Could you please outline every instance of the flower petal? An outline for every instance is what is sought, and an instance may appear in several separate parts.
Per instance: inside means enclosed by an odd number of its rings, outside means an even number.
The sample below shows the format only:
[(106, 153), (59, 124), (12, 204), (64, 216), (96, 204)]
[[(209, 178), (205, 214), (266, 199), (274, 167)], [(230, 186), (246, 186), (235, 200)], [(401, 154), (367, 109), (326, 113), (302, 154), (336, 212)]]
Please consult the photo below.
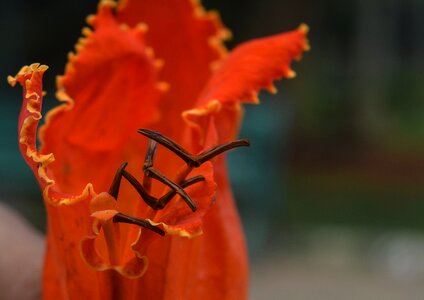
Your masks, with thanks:
[[(131, 29), (117, 23), (113, 13), (115, 3), (104, 0), (99, 6), (98, 14), (89, 18), (89, 23), (95, 28), (92, 33), (88, 28), (83, 31), (87, 36), (78, 42), (76, 55), (71, 54), (65, 75), (58, 78), (58, 98), (65, 103), (48, 113), (46, 124), (41, 130), (42, 145), (41, 152), (46, 153), (56, 153), (56, 161), (49, 168), (60, 190), (70, 193), (75, 193), (83, 188), (87, 182), (92, 182), (98, 191), (106, 191), (118, 166), (125, 160), (130, 161), (130, 168), (136, 168), (142, 164), (145, 141), (135, 133), (138, 128), (146, 126), (158, 118), (157, 104), (161, 93), (161, 87), (157, 80), (157, 76), (159, 64), (152, 58), (152, 51), (144, 44), (145, 27), (141, 26)], [(125, 186), (122, 194), (127, 194)]]
[(135, 26), (140, 22), (148, 23), (149, 29), (146, 35), (147, 42), (155, 51), (156, 56), (164, 61), (164, 65), (160, 78), (169, 84), (169, 92), (165, 94), (160, 106), (163, 113), (160, 123), (155, 129), (175, 140), (181, 142), (181, 132), (182, 121), (180, 115), (184, 110), (194, 107), (197, 98), (203, 87), (212, 73), (211, 64), (225, 56), (226, 51), (222, 43), (223, 40), (229, 37), (230, 33), (221, 23), (219, 16), (216, 12), (205, 12), (198, 1), (186, 0), (124, 0), (119, 3), (117, 18), (122, 22)]
[(25, 160), (34, 173), (42, 189), (47, 185), (53, 183), (51, 179), (46, 176), (46, 166), (55, 160), (52, 154), (43, 155), (39, 153), (36, 144), (36, 134), (38, 124), (41, 118), (42, 98), (43, 98), (42, 83), (43, 74), (48, 68), (47, 66), (38, 64), (31, 64), (33, 65), (23, 67), (14, 77), (10, 76), (8, 78), (8, 83), (14, 86), (18, 83), (23, 87), (23, 101), (18, 124), (19, 143), (21, 152)]
[(210, 100), (217, 99), (223, 102), (231, 102), (240, 101), (253, 103), (257, 103), (257, 93), (262, 88), (266, 88), (271, 91), (275, 92), (272, 82), (282, 77), (291, 78), (295, 76), (294, 71), (289, 67), (293, 59), (300, 59), (301, 54), (309, 48), (306, 38), (306, 34), (308, 30), (307, 25), (301, 25), (298, 29), (291, 32), (281, 34), (251, 41), (238, 46), (221, 64), (217, 71), (207, 84), (200, 97), (199, 104), (208, 103)]
[(296, 75), (290, 66), (293, 59), (300, 59), (302, 53), (310, 48), (306, 36), (308, 29), (307, 25), (301, 25), (298, 29), (290, 32), (251, 41), (238, 46), (220, 65), (202, 92), (197, 103), (198, 107), (184, 112), (183, 116), (186, 121), (203, 141), (206, 127), (210, 116), (222, 114), (227, 116), (216, 116), (221, 121), (228, 121), (235, 124), (221, 124), (217, 128), (223, 132), (229, 131), (229, 136), (233, 136), (238, 129), (240, 117), (240, 108), (239, 103), (258, 103), (257, 94), (262, 89), (266, 89), (272, 92), (276, 92), (273, 81), (282, 77), (291, 78)]
[[(64, 298), (75, 296), (74, 292), (84, 293), (94, 300), (97, 291), (91, 289), (90, 283), (96, 276), (94, 272), (82, 272), (83, 276), (78, 270), (87, 270), (86, 266), (81, 260), (77, 251), (71, 251), (79, 242), (81, 238), (87, 231), (86, 224), (90, 223), (89, 212), (87, 202), (81, 200), (90, 198), (94, 192), (90, 183), (85, 187), (81, 194), (68, 195), (53, 189), (55, 181), (50, 178), (49, 169), (54, 159), (53, 154), (40, 154), (36, 146), (36, 136), (38, 123), (41, 118), (42, 92), (42, 76), (47, 67), (39, 64), (33, 64), (22, 68), (16, 76), (8, 78), (9, 83), (13, 85), (20, 83), (24, 90), (24, 97), (19, 122), (19, 138), (20, 148), (24, 158), (34, 173), (42, 189), (46, 205), (48, 219), (47, 252), (44, 270), (43, 295), (47, 298), (51, 295), (60, 295)], [(75, 205), (68, 206), (71, 202)], [(74, 270), (69, 272), (66, 270)]]
[(43, 299), (78, 299), (78, 295), (86, 295), (90, 299), (99, 299), (98, 296), (99, 291), (92, 288), (92, 283), (96, 281), (97, 273), (90, 269), (82, 259), (78, 250), (78, 246), (82, 238), (91, 230), (90, 226), (91, 222), (90, 213), (88, 206), (89, 194), (85, 201), (81, 201), (73, 202), (72, 205), (54, 205), (49, 202), (46, 203), (47, 217), (47, 250), (43, 276)]

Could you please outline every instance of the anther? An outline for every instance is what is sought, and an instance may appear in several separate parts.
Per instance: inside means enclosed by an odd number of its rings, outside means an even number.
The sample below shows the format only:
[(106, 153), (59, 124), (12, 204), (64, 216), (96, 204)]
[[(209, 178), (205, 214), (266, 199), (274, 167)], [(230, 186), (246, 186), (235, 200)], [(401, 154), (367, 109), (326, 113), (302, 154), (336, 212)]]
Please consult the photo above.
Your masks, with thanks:
[(157, 199), (149, 194), (145, 189), (137, 180), (132, 174), (125, 170), (122, 170), (122, 176), (134, 187), (146, 204), (152, 207), (156, 206)]
[(162, 135), (158, 132), (156, 132), (146, 129), (139, 129), (138, 132), (139, 133), (159, 143), (167, 148), (173, 152), (177, 155), (187, 163), (189, 164), (189, 163), (192, 159), (192, 155), (181, 146), (170, 139)]
[(196, 162), (199, 166), (205, 162), (224, 152), (225, 152), (234, 148), (245, 146), (250, 146), (250, 142), (248, 140), (244, 139), (240, 139), (216, 146), (208, 150), (203, 152), (199, 155), (196, 158)]
[(139, 129), (137, 132), (153, 140), (167, 148), (178, 156), (187, 163), (187, 166), (197, 168), (205, 162), (226, 151), (230, 150), (234, 148), (245, 146), (249, 146), (250, 144), (248, 140), (244, 139), (237, 140), (216, 146), (197, 155), (192, 155), (180, 145), (168, 138), (157, 132), (152, 131), (147, 129)]
[(152, 231), (164, 237), (165, 233), (162, 229), (158, 227), (151, 224), (146, 220), (145, 219), (137, 218), (125, 214), (119, 213), (117, 213), (113, 218), (113, 222), (118, 222), (123, 223), (134, 224), (143, 227)]
[(149, 177), (153, 178), (161, 182), (166, 185), (172, 189), (178, 194), (181, 196), (181, 197), (187, 204), (194, 213), (197, 209), (196, 205), (191, 198), (184, 190), (181, 186), (170, 179), (168, 178), (163, 174), (159, 171), (153, 168), (149, 168), (144, 170), (144, 174)]
[(121, 181), (122, 173), (128, 164), (129, 163), (125, 162), (123, 163), (122, 163), (115, 174), (115, 176), (109, 189), (108, 193), (116, 200), (118, 197), (119, 190)]
[(143, 169), (149, 168), (153, 166), (153, 162), (157, 147), (157, 143), (153, 140), (149, 140), (149, 141), (145, 157), (144, 166), (143, 164)]
[[(157, 203), (158, 209), (163, 209), (176, 194), (177, 192), (174, 190), (170, 190), (169, 192), (164, 195), (159, 199)], [(205, 177), (201, 175), (199, 175), (185, 180), (180, 184), (181, 188), (185, 188), (199, 182), (204, 181), (205, 181)]]
[[(108, 193), (116, 200), (118, 196), (121, 181), (123, 177), (133, 186), (147, 205), (156, 210), (163, 209), (176, 194), (179, 194), (193, 212), (197, 210), (196, 205), (184, 189), (185, 188), (194, 184), (205, 180), (205, 176), (199, 175), (188, 179), (184, 179), (189, 173), (192, 168), (197, 168), (207, 161), (222, 153), (235, 148), (250, 145), (248, 140), (236, 140), (213, 147), (197, 155), (192, 155), (180, 145), (157, 132), (145, 129), (139, 129), (138, 132), (150, 139), (147, 150), (143, 167), (144, 176), (142, 184), (130, 173), (124, 169), (128, 165), (127, 161), (121, 164), (116, 173)], [(187, 166), (184, 172), (178, 174), (176, 183), (157, 170), (153, 166), (154, 159), (157, 147), (158, 143), (169, 149), (186, 162)], [(143, 227), (163, 236), (166, 233), (158, 227), (151, 224), (146, 220), (119, 213), (113, 217), (113, 222), (117, 222), (133, 224)], [(158, 199), (150, 194), (151, 179), (156, 179), (171, 188), (171, 190)]]
[(181, 185), (178, 185), (173, 182), (165, 177), (166, 176), (159, 174), (158, 176), (158, 171), (155, 171), (153, 178), (160, 178), (161, 182), (167, 181), (164, 183), (170, 186), (173, 189), (159, 199), (149, 194), (143, 186), (137, 180), (132, 174), (122, 168), (120, 171), (121, 176), (125, 178), (136, 190), (139, 194), (145, 203), (155, 210), (159, 209), (163, 209), (166, 204), (178, 193), (194, 212), (197, 208), (194, 203), (188, 195), (183, 189), (184, 188), (196, 183), (204, 180), (203, 176), (199, 175), (183, 181)]
[[(149, 141), (145, 157), (145, 160), (143, 166), (143, 170), (153, 167), (153, 163), (157, 147), (157, 143), (153, 140), (149, 140)], [(144, 176), (143, 179), (143, 187), (144, 187), (146, 191), (150, 192), (151, 188), (151, 178), (148, 176)]]

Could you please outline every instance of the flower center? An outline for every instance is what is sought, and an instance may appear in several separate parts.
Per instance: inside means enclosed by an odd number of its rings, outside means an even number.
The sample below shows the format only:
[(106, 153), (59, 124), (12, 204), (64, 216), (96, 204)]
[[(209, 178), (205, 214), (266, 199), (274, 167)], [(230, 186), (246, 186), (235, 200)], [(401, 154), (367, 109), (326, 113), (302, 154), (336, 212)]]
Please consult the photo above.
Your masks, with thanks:
[[(197, 155), (191, 154), (180, 145), (160, 133), (145, 129), (138, 129), (139, 133), (149, 138), (149, 141), (143, 166), (143, 179), (141, 183), (129, 172), (125, 169), (128, 164), (127, 162), (122, 163), (117, 170), (113, 181), (107, 194), (111, 196), (102, 206), (96, 196), (92, 201), (92, 210), (113, 209), (117, 206), (110, 202), (117, 201), (122, 178), (125, 178), (135, 189), (146, 204), (154, 210), (159, 210), (164, 209), (177, 193), (187, 205), (194, 213), (197, 209), (197, 205), (191, 198), (184, 189), (185, 188), (205, 180), (204, 176), (198, 175), (187, 179), (187, 177), (193, 168), (197, 168), (214, 157), (231, 149), (244, 146), (249, 146), (249, 141), (244, 139), (233, 141), (213, 147)], [(187, 164), (176, 175), (174, 180), (170, 179), (157, 169), (154, 168), (154, 160), (158, 142), (159, 143), (180, 157)], [(134, 217), (118, 212), (113, 217), (113, 223), (127, 223), (137, 225), (150, 230), (163, 236), (166, 233), (160, 228), (151, 224), (148, 220)], [(153, 179), (162, 183), (168, 187), (169, 191), (159, 198), (153, 196), (150, 192)], [(113, 226), (109, 225), (103, 227), (105, 233), (106, 241), (114, 239)]]
[[(128, 164), (127, 162), (122, 163), (117, 170), (108, 191), (100, 193), (93, 198), (90, 203), (91, 215), (94, 219), (92, 226), (93, 235), (87, 236), (83, 238), (80, 245), (83, 257), (88, 265), (99, 271), (113, 269), (124, 276), (130, 278), (137, 278), (143, 275), (147, 267), (147, 258), (142, 255), (148, 245), (156, 235), (175, 234), (182, 236), (193, 236), (200, 233), (200, 217), (205, 213), (205, 209), (212, 201), (214, 190), (212, 164), (201, 166), (207, 161), (224, 152), (234, 148), (250, 145), (247, 140), (236, 140), (213, 147), (197, 155), (191, 154), (181, 146), (170, 139), (156, 132), (141, 128), (138, 132), (149, 138), (148, 145), (143, 165), (142, 180), (138, 181), (126, 168)], [(126, 180), (139, 195), (143, 202), (149, 206), (146, 219), (126, 214), (119, 211), (118, 200), (122, 178)], [(154, 167), (155, 155), (159, 143), (182, 159), (185, 163), (170, 179)], [(152, 185), (154, 179), (167, 188), (158, 198), (152, 194)], [(135, 230), (127, 231), (127, 226), (118, 223), (125, 223), (139, 226), (147, 231)], [(182, 202), (169, 203), (176, 195), (180, 196)], [(128, 259), (129, 241), (133, 241), (130, 245), (132, 255)], [(186, 188), (193, 185), (197, 185), (189, 190), (192, 196), (187, 193)], [(197, 184), (204, 181), (204, 185)], [(197, 215), (191, 215), (197, 211)]]

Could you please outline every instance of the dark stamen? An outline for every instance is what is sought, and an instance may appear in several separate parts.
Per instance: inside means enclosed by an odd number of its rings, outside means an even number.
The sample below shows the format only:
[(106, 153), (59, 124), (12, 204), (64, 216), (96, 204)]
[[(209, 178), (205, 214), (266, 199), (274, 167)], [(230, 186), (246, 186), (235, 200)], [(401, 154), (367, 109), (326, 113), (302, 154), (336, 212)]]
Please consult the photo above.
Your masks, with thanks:
[(121, 164), (116, 173), (109, 190), (108, 192), (115, 200), (119, 197), (118, 196), (120, 185), (122, 174), (125, 168), (128, 164), (129, 163), (125, 162)]
[(147, 220), (133, 217), (121, 213), (117, 213), (113, 218), (113, 222), (117, 222), (133, 224), (146, 228), (164, 237), (165, 233), (162, 229), (161, 229), (149, 223)]
[(163, 174), (159, 171), (153, 168), (149, 168), (144, 170), (146, 176), (153, 178), (163, 183), (172, 189), (181, 196), (181, 197), (187, 204), (191, 209), (193, 212), (197, 210), (196, 204), (194, 203), (190, 197), (184, 190), (182, 187), (168, 178)]
[(182, 159), (189, 165), (192, 160), (192, 155), (188, 152), (181, 146), (170, 139), (162, 135), (158, 132), (156, 132), (146, 129), (139, 129), (138, 132), (139, 133), (153, 140), (154, 140), (164, 146), (177, 155)]
[[(126, 162), (122, 163), (116, 172), (115, 176), (109, 190), (109, 194), (117, 200), (121, 181), (123, 176), (137, 191), (145, 203), (153, 209), (163, 209), (176, 194), (179, 194), (193, 212), (197, 210), (196, 205), (184, 189), (185, 188), (194, 184), (205, 180), (205, 176), (199, 175), (188, 179), (182, 180), (188, 173), (180, 176), (177, 183), (171, 180), (153, 167), (154, 159), (158, 143), (164, 146), (177, 155), (186, 162), (190, 170), (194, 167), (198, 167), (207, 161), (224, 152), (234, 148), (245, 146), (249, 146), (249, 140), (237, 140), (216, 146), (197, 155), (192, 155), (181, 146), (170, 139), (156, 132), (145, 129), (139, 129), (138, 132), (150, 138), (144, 162), (143, 169), (145, 176), (142, 184), (130, 173), (124, 169), (129, 164)], [(118, 213), (114, 216), (113, 221), (117, 222), (133, 224), (143, 227), (163, 236), (166, 233), (160, 228), (151, 224), (145, 219), (136, 218), (122, 213)], [(159, 199), (150, 195), (151, 179), (156, 179), (172, 189)]]
[(157, 204), (157, 198), (154, 197), (149, 194), (144, 188), (137, 180), (137, 179), (128, 172), (126, 170), (122, 170), (122, 176), (128, 180), (128, 181), (137, 191), (146, 204), (153, 208), (155, 208)]
[(205, 162), (224, 152), (234, 148), (250, 145), (249, 141), (244, 139), (232, 141), (225, 144), (221, 144), (203, 152), (198, 155), (192, 155), (181, 146), (170, 139), (164, 136), (157, 132), (152, 131), (147, 129), (139, 129), (137, 132), (159, 143), (173, 152), (177, 155), (188, 164), (188, 166), (196, 168)]
[(155, 155), (157, 147), (157, 142), (153, 140), (149, 140), (149, 141), (145, 157), (143, 168), (149, 168), (153, 166), (153, 162)]
[(250, 146), (250, 142), (249, 141), (245, 139), (240, 139), (242, 140), (237, 140), (229, 142), (225, 144), (221, 144), (201, 153), (201, 154), (197, 156), (196, 161), (199, 165), (199, 166), (205, 162), (226, 151), (230, 150), (234, 148), (245, 146)]
[[(161, 197), (158, 201), (158, 209), (163, 209), (176, 194), (176, 191), (174, 190), (170, 190), (170, 191)], [(180, 185), (183, 188), (185, 188), (194, 184), (205, 180), (204, 176), (200, 175), (184, 180)]]
[[(152, 140), (149, 140), (147, 151), (145, 156), (145, 160), (143, 166), (143, 170), (149, 168), (153, 167), (153, 163), (157, 147), (157, 142)], [(151, 178), (147, 176), (144, 176), (143, 181), (143, 185), (146, 191), (150, 192), (151, 188)]]
[(205, 179), (203, 176), (197, 176), (192, 178), (188, 180), (183, 181), (184, 186), (178, 185), (166, 177), (158, 171), (152, 168), (147, 171), (149, 176), (162, 182), (169, 186), (172, 190), (159, 199), (149, 194), (146, 190), (137, 180), (132, 174), (127, 171), (123, 169), (120, 172), (121, 176), (125, 178), (136, 190), (139, 194), (145, 203), (155, 210), (164, 208), (162, 202), (168, 203), (177, 192), (182, 198), (189, 206), (192, 211), (196, 211), (197, 207), (196, 206), (190, 197), (182, 188), (188, 186)]

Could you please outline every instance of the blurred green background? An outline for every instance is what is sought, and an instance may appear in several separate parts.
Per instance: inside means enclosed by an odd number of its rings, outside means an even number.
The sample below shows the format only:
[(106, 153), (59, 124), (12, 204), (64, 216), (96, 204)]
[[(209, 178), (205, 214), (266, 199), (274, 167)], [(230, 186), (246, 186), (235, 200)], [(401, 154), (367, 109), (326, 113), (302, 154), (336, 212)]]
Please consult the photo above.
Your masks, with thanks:
[[(418, 263), (424, 256), (423, 238), (424, 222), (424, 0), (285, 1), (275, 0), (252, 1), (204, 0), (204, 6), (220, 10), (223, 21), (233, 32), (233, 39), (227, 43), (229, 48), (250, 39), (293, 29), (304, 21), (312, 28), (309, 37), (312, 48), (294, 68), (298, 74), (297, 79), (278, 82), (279, 94), (272, 96), (266, 93), (261, 94), (262, 105), (247, 108), (241, 136), (250, 138), (253, 146), (247, 151), (238, 151), (229, 155), (234, 190), (246, 230), (252, 260), (260, 264), (270, 252), (292, 262), (301, 257), (303, 268), (306, 257), (328, 269), (339, 258), (347, 273), (361, 260), (365, 271), (376, 269), (390, 278), (406, 278), (418, 286), (424, 277), (424, 263)], [(0, 152), (0, 199), (15, 207), (39, 228), (43, 228), (44, 214), (39, 190), (31, 173), (20, 156), (16, 135), (17, 119), (21, 102), (19, 89), (11, 89), (6, 82), (6, 76), (17, 72), (22, 65), (39, 61), (50, 66), (45, 78), (47, 95), (45, 109), (55, 105), (54, 94), (55, 75), (63, 73), (66, 58), (79, 36), (87, 15), (96, 11), (97, 1), (46, 0), (34, 1), (4, 1), (0, 15), (0, 36), (2, 41), (0, 65), (0, 95), (1, 103), (0, 118), (2, 133)], [(254, 271), (254, 290), (260, 294), (261, 289)]]

